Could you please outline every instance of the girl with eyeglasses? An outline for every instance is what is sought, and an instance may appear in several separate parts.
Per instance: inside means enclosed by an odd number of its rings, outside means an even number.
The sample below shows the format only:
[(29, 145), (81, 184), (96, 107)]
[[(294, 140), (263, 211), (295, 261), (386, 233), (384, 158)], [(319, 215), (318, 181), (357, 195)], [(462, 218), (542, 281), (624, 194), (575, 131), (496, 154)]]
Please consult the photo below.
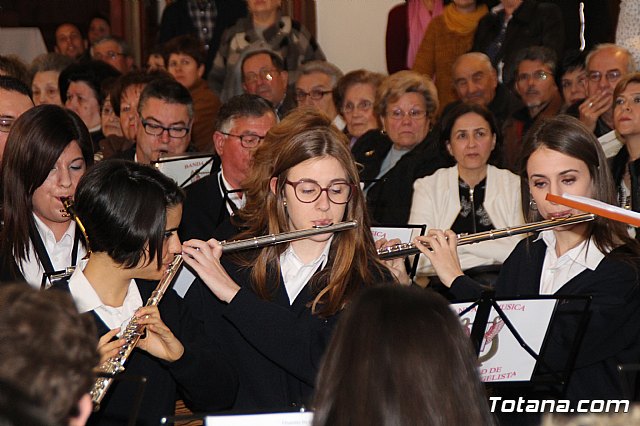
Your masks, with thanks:
[(374, 283), (394, 280), (390, 272), (379, 260), (370, 231), (356, 167), (348, 150), (345, 136), (331, 125), (329, 119), (320, 113), (305, 109), (294, 111), (270, 131), (255, 153), (252, 174), (244, 185), (247, 204), (237, 215), (248, 228), (238, 239), (304, 229), (352, 220), (358, 220), (358, 228), (335, 233), (326, 233), (287, 243), (223, 257), (220, 264), (221, 248), (217, 241), (188, 240), (182, 245), (186, 263), (198, 273), (201, 280), (192, 285), (185, 297), (192, 309), (204, 322), (210, 338), (220, 342), (236, 365), (239, 376), (239, 391), (234, 408), (252, 410), (279, 410), (306, 404), (312, 391), (319, 363), (339, 315), (358, 290)]

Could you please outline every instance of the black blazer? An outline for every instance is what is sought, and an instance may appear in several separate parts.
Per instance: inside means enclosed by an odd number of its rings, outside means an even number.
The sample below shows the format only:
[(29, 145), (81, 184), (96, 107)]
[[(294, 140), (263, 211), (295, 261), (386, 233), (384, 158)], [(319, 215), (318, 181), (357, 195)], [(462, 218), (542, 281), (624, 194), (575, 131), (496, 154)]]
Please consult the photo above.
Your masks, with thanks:
[[(634, 266), (621, 259), (630, 254), (622, 246), (605, 257), (594, 271), (585, 270), (567, 283), (557, 291), (556, 295), (592, 295), (592, 300), (587, 327), (567, 390), (567, 398), (575, 402), (580, 399), (622, 399), (623, 395), (617, 365), (621, 363), (638, 362), (640, 358), (640, 293), (638, 263)], [(496, 284), (496, 296), (538, 295), (546, 245), (542, 240), (533, 242), (533, 237), (521, 241), (504, 263)], [(562, 315), (571, 311), (574, 305), (570, 302), (558, 305), (559, 322), (547, 340), (548, 348), (544, 358), (552, 367), (561, 368), (562, 362), (567, 359), (570, 346), (574, 339), (577, 328), (574, 315)], [(477, 282), (465, 276), (456, 279), (450, 289), (457, 298), (464, 299), (478, 297), (481, 289)]]
[[(193, 411), (208, 412), (224, 409), (230, 406), (234, 400), (237, 387), (237, 377), (233, 368), (222, 353), (211, 342), (204, 339), (200, 324), (194, 320), (180, 297), (174, 291), (168, 290), (158, 306), (162, 320), (172, 331), (186, 348), (182, 358), (172, 364), (162, 361), (141, 350), (134, 350), (125, 367), (123, 375), (131, 377), (142, 376), (147, 378), (145, 389), (136, 425), (153, 426), (158, 425), (162, 416), (173, 415), (178, 395)], [(101, 404), (101, 409), (90, 417), (88, 425), (126, 425), (136, 393), (136, 385), (126, 381), (116, 382), (111, 386)], [(135, 280), (143, 301), (147, 300), (156, 286), (157, 282), (142, 280)], [(110, 330), (97, 314), (92, 312), (100, 337)], [(69, 291), (68, 282), (59, 282), (53, 288)]]

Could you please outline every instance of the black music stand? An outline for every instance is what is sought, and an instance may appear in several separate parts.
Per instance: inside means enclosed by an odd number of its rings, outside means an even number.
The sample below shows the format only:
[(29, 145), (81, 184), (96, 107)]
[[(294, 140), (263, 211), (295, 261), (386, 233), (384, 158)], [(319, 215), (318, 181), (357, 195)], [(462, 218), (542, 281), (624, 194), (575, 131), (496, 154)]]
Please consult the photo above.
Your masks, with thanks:
[[(420, 229), (420, 236), (424, 236), (426, 229), (426, 225), (410, 224), (403, 225), (393, 224), (381, 224), (379, 225), (371, 226), (372, 230), (376, 228), (406, 229)], [(416, 274), (419, 261), (420, 253), (413, 255), (413, 260), (408, 259), (410, 256), (405, 258), (405, 265), (410, 278), (413, 280)], [(405, 243), (404, 241), (401, 243)]]

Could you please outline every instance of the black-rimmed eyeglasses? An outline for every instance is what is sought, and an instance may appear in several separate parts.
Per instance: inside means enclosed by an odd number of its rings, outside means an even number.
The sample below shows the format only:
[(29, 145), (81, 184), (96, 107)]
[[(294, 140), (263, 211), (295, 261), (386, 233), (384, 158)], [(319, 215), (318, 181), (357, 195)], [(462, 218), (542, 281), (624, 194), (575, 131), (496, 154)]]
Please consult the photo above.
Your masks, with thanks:
[(319, 199), (323, 191), (327, 193), (329, 200), (335, 204), (345, 204), (350, 201), (355, 185), (345, 182), (333, 182), (330, 186), (323, 188), (316, 182), (312, 180), (301, 180), (296, 182), (292, 182), (286, 179), (286, 184), (291, 185), (294, 189), (295, 196), (301, 203), (312, 203)]
[(168, 132), (169, 137), (174, 138), (180, 138), (185, 137), (190, 130), (189, 127), (165, 127), (159, 124), (149, 122), (145, 119), (142, 119), (141, 122), (145, 131), (148, 135), (155, 136), (160, 136), (164, 131)]
[(332, 93), (332, 90), (313, 89), (309, 92), (298, 89), (295, 93), (296, 101), (300, 102), (304, 101), (308, 96), (313, 100), (318, 100), (322, 99), (326, 95)]
[(264, 138), (264, 136), (260, 136), (255, 134), (251, 134), (239, 135), (229, 133), (219, 132), (224, 135), (239, 138), (242, 146), (245, 148), (255, 148)]

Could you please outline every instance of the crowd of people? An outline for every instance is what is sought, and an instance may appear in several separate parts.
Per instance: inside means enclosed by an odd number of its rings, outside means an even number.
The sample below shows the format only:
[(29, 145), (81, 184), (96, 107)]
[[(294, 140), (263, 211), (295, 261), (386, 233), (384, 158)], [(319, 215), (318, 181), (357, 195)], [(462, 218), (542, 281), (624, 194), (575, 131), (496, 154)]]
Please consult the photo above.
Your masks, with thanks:
[[(524, 388), (521, 394), (569, 401), (629, 398), (618, 365), (640, 363), (640, 248), (634, 227), (599, 216), (594, 221), (458, 247), (457, 236), (583, 213), (545, 199), (547, 195), (575, 194), (640, 213), (640, 77), (628, 39), (618, 44), (591, 30), (586, 47), (575, 46), (567, 31), (575, 17), (553, 2), (535, 0), (410, 0), (390, 11), (387, 41), (388, 75), (363, 68), (346, 72), (327, 60), (321, 46), (303, 25), (282, 13), (281, 0), (177, 0), (164, 9), (156, 46), (138, 67), (126, 42), (112, 33), (105, 17), (92, 18), (85, 37), (75, 24), (65, 22), (57, 27), (55, 50), (26, 65), (14, 57), (0, 57), (0, 174), (2, 181), (0, 245), (0, 335), (5, 343), (0, 350), (0, 420), (15, 424), (28, 417), (30, 424), (109, 425), (153, 425), (174, 414), (176, 399), (198, 413), (315, 410), (313, 425), (396, 424), (511, 424), (513, 417), (491, 412), (472, 343), (448, 302), (479, 299), (490, 288), (499, 297), (553, 295), (569, 299), (557, 307), (557, 321), (544, 346), (544, 367), (560, 372), (574, 356), (569, 382), (546, 390)], [(127, 349), (127, 323), (133, 318), (146, 330), (122, 372), (92, 415), (90, 391), (95, 367)], [(404, 258), (381, 260), (377, 250), (398, 241), (374, 240), (371, 226), (407, 227), (424, 224), (427, 232), (413, 241), (420, 253), (415, 277)], [(150, 165), (166, 156), (203, 153), (211, 155), (211, 174), (183, 188)], [(310, 229), (319, 229), (314, 236), (229, 254), (219, 242)], [(148, 304), (157, 283), (177, 257), (185, 264), (159, 304)], [(566, 318), (577, 309), (570, 296), (590, 296), (586, 326)], [(354, 229), (323, 233), (322, 228), (345, 221), (358, 222)], [(55, 362), (69, 374), (56, 375)], [(573, 344), (584, 327), (577, 352)]]

